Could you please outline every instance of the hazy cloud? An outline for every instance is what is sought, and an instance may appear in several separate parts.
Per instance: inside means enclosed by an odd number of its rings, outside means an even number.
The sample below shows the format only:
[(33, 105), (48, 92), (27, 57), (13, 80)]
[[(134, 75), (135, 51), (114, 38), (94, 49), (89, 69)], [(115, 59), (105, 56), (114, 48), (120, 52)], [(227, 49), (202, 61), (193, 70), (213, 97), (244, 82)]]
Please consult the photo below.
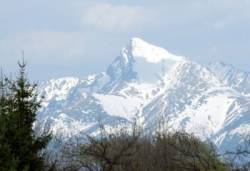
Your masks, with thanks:
[(0, 40), (0, 45), (1, 53), (5, 52), (6, 56), (17, 56), (17, 54), (23, 50), (28, 54), (27, 58), (32, 57), (39, 61), (44, 60), (50, 60), (47, 62), (55, 62), (59, 60), (61, 61), (69, 60), (75, 57), (85, 55), (85, 48), (82, 48), (85, 46), (84, 33), (71, 32), (49, 31), (34, 31), (32, 32), (19, 32), (5, 37), (5, 39)]
[(148, 10), (142, 7), (135, 6), (119, 5), (114, 5), (106, 3), (98, 3), (93, 5), (88, 9), (87, 9), (83, 15), (82, 20), (83, 24), (86, 26), (94, 27), (100, 29), (102, 29), (108, 31), (127, 31), (133, 29), (137, 27), (141, 27), (145, 24), (149, 22), (154, 18), (155, 14), (152, 10)]

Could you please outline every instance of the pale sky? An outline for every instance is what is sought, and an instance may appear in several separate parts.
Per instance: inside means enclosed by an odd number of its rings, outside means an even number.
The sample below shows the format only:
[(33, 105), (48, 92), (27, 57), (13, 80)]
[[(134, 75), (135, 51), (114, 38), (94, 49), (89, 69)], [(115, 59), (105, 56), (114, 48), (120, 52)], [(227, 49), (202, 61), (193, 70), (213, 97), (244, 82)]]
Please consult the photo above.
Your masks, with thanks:
[(50, 78), (56, 78), (64, 76), (74, 76), (82, 78), (89, 74), (105, 71), (108, 64), (120, 53), (120, 49), (128, 43), (131, 37), (139, 37), (154, 44), (165, 48), (169, 51), (177, 55), (186, 56), (195, 61), (205, 64), (211, 61), (223, 61), (246, 71), (250, 71), (250, 0), (244, 0), (129, 0), (21, 0), (0, 0), (0, 64), (6, 73), (16, 71), (17, 61), (21, 56), (23, 49), (25, 52), (25, 57), (28, 62), (29, 76), (35, 80), (46, 80)]

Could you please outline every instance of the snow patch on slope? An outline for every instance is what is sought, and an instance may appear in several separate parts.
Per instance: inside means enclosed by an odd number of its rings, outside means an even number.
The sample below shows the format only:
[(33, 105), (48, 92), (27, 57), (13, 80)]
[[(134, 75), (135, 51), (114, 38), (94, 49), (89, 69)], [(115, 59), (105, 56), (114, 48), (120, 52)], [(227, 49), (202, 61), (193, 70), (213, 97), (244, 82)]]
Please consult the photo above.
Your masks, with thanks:
[[(222, 94), (220, 94), (215, 96), (211, 95), (210, 95), (205, 99), (205, 103), (204, 103), (197, 107), (197, 103), (192, 105), (183, 112), (183, 113), (179, 115), (185, 117), (190, 117), (190, 122), (186, 125), (186, 129), (191, 132), (195, 133), (199, 136), (203, 138), (207, 138), (218, 131), (223, 127), (224, 121), (225, 120), (228, 109), (231, 105), (233, 101), (233, 99), (232, 99), (226, 95)], [(185, 118), (180, 118), (178, 119), (182, 120)], [(201, 128), (205, 129), (201, 131)]]
[(116, 116), (120, 117), (125, 118), (130, 121), (133, 119), (134, 119), (135, 115), (134, 115), (138, 110), (139, 105), (140, 107), (140, 99), (136, 98), (130, 97), (125, 98), (121, 96), (112, 95), (94, 94), (93, 96), (98, 100), (103, 107), (103, 108), (108, 114), (112, 116)]

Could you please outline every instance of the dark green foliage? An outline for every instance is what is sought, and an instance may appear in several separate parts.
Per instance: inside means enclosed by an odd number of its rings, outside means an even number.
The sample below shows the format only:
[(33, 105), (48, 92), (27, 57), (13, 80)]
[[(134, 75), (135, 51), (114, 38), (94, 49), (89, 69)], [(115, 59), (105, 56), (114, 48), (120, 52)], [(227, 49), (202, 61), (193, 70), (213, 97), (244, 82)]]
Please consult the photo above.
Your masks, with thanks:
[[(38, 170), (43, 170), (44, 165), (43, 162), (43, 158), (39, 154), (41, 150), (45, 148), (48, 143), (50, 139), (50, 135), (46, 135), (38, 137), (33, 130), (33, 125), (35, 121), (37, 112), (40, 106), (40, 103), (37, 98), (36, 89), (36, 84), (30, 84), (26, 77), (25, 72), (25, 62), (19, 64), (19, 69), (20, 67), (19, 75), (16, 80), (2, 79), (1, 84), (1, 89), (0, 120), (0, 148), (6, 149), (1, 151), (5, 151), (0, 159), (0, 163), (3, 163), (0, 167), (4, 165), (13, 167), (12, 170), (22, 170), (29, 171)], [(10, 169), (6, 167), (6, 171)], [(11, 162), (12, 164), (7, 163)]]
[(11, 148), (7, 141), (6, 140), (6, 135), (8, 134), (7, 130), (8, 124), (7, 124), (8, 119), (9, 103), (9, 98), (7, 97), (9, 92), (7, 88), (9, 86), (8, 82), (9, 83), (7, 79), (3, 77), (2, 73), (1, 72), (0, 87), (0, 170), (16, 170), (17, 162), (14, 157), (14, 156), (11, 152)]

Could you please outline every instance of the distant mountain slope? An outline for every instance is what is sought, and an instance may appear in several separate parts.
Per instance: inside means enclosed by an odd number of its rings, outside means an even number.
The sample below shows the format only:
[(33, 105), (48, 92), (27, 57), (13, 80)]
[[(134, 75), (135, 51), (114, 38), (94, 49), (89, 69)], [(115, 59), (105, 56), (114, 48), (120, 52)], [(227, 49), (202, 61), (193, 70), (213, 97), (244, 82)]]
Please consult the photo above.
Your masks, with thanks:
[(97, 134), (99, 123), (100, 122), (112, 128), (118, 127), (122, 124), (129, 124), (136, 120), (146, 128), (152, 131), (156, 130), (160, 123), (166, 124), (172, 129), (182, 129), (194, 134), (204, 139), (212, 139), (218, 146), (222, 150), (226, 150), (236, 146), (240, 139), (240, 136), (246, 136), (250, 127), (250, 100), (248, 96), (250, 92), (250, 79), (249, 74), (220, 63), (207, 66), (203, 66), (185, 57), (174, 55), (162, 48), (150, 44), (138, 38), (132, 38), (129, 44), (121, 50), (121, 54), (108, 66), (106, 71), (89, 77), (83, 80), (76, 78), (67, 77), (58, 79), (53, 79), (42, 84), (40, 94), (45, 97), (42, 108), (38, 116), (38, 123), (44, 127), (48, 126), (52, 130), (54, 134), (66, 140), (68, 138), (75, 136), (81, 137), (87, 134)]

